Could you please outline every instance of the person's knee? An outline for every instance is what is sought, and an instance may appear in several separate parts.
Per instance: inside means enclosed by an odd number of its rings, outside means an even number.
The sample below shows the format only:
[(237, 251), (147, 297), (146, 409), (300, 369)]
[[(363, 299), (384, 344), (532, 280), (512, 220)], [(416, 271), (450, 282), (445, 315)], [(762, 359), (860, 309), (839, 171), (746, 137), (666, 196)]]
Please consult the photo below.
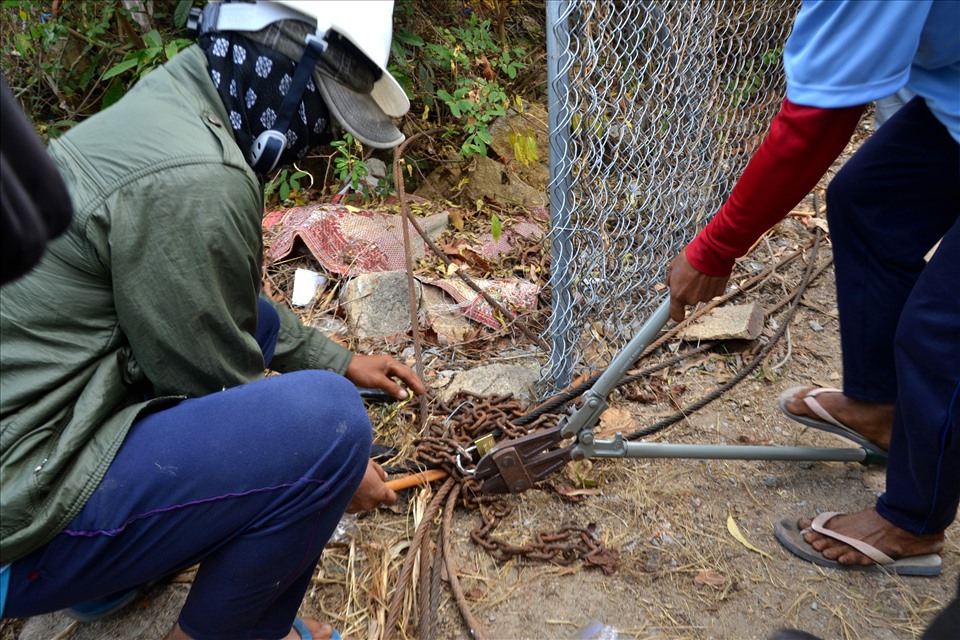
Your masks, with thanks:
[(368, 414), (355, 386), (344, 377), (330, 372), (318, 370), (306, 370), (275, 377), (278, 396), (271, 401), (284, 413), (283, 418), (288, 430), (299, 431), (301, 438), (320, 441), (325, 446), (345, 447), (369, 452), (372, 441), (372, 430)]
[(851, 214), (849, 210), (858, 211), (857, 207), (851, 205), (859, 202), (862, 194), (862, 182), (855, 171), (843, 167), (831, 181), (826, 191), (827, 218), (832, 230), (834, 226), (839, 226), (841, 215), (844, 223), (849, 223)]

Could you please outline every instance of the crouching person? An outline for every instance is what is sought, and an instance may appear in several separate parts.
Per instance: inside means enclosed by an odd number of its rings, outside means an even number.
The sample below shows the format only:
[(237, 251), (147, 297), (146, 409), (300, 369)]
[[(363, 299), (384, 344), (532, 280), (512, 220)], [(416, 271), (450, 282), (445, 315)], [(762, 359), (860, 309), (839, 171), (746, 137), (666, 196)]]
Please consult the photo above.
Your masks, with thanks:
[[(74, 617), (90, 620), (119, 608), (156, 580), (199, 562), (201, 566), (170, 638), (326, 638), (336, 634), (327, 624), (295, 618), (321, 552), (343, 513), (395, 502), (379, 466), (369, 461), (372, 428), (356, 387), (380, 388), (398, 398), (425, 390), (413, 371), (388, 356), (352, 354), (303, 324), (288, 310), (260, 297), (262, 253), (260, 177), (329, 141), (332, 118), (365, 144), (388, 149), (404, 139), (391, 120), (410, 107), (405, 94), (385, 69), (392, 31), (392, 3), (210, 3), (202, 16), (199, 42), (145, 77), (118, 103), (74, 128), (49, 148), (75, 205), (74, 220), (30, 274), (4, 286), (0, 302), (0, 401), (2, 508), (0, 547), (0, 611), (4, 617), (24, 617), (67, 608)], [(266, 366), (283, 375), (263, 377)]]

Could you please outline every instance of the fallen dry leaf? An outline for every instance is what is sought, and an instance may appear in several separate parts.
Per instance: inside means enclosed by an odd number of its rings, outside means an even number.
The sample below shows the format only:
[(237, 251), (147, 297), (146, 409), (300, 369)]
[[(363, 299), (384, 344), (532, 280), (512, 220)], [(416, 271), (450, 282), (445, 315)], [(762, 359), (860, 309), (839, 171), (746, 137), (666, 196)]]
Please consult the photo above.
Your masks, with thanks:
[(810, 217), (805, 220), (807, 228), (815, 227), (819, 228), (825, 233), (829, 233), (828, 223), (825, 219), (821, 218), (814, 217)]
[(608, 438), (613, 436), (617, 432), (630, 433), (636, 430), (636, 425), (635, 421), (629, 412), (625, 409), (610, 407), (601, 413), (599, 420), (599, 427), (594, 434), (598, 438)]
[(584, 564), (588, 567), (594, 566), (600, 568), (604, 575), (612, 575), (615, 571), (616, 565), (620, 558), (619, 552), (613, 549), (605, 548), (593, 550), (583, 558)]
[(694, 579), (694, 583), (698, 585), (703, 585), (718, 586), (723, 585), (726, 581), (725, 577), (712, 569), (708, 569), (700, 572)]
[(751, 544), (743, 535), (740, 531), (732, 514), (728, 516), (727, 525), (728, 531), (745, 547), (750, 550), (760, 554), (771, 559), (773, 558), (767, 553)]

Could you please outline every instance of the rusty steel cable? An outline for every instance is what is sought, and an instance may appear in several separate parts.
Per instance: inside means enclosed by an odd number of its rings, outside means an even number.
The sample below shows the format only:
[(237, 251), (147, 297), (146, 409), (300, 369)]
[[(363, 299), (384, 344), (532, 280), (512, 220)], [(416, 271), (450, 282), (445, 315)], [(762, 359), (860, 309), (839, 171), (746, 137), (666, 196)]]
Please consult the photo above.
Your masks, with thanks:
[(420, 640), (432, 640), (436, 637), (435, 630), (435, 617), (430, 610), (430, 598), (433, 568), (434, 564), (434, 556), (440, 555), (434, 545), (434, 541), (429, 535), (425, 535), (422, 539), (419, 549), (419, 564), (418, 611), (418, 633)]
[(682, 420), (692, 413), (702, 408), (720, 397), (727, 391), (732, 388), (759, 366), (784, 334), (800, 305), (801, 298), (813, 276), (814, 272), (820, 273), (823, 269), (815, 269), (816, 260), (819, 249), (819, 243), (823, 233), (817, 228), (817, 233), (809, 260), (802, 280), (796, 288), (789, 307), (780, 325), (769, 341), (748, 364), (735, 374), (732, 378), (698, 400), (682, 408), (678, 411), (652, 425), (635, 431), (625, 436), (625, 440), (636, 440), (656, 433)]
[(475, 640), (485, 640), (489, 635), (473, 614), (467, 602), (459, 581), (456, 564), (454, 563), (451, 545), (451, 530), (452, 516), (456, 500), (462, 489), (462, 485), (458, 485), (449, 493), (444, 511), (440, 536), (442, 543), (443, 556), (445, 560), (449, 583), (464, 621)]
[(440, 488), (427, 506), (420, 524), (415, 533), (405, 558), (403, 566), (387, 610), (387, 620), (384, 632), (386, 640), (395, 637), (403, 605), (405, 593), (414, 569), (417, 553), (423, 538), (429, 531), (429, 522), (435, 518), (445, 497), (454, 486), (455, 481), (451, 476)]

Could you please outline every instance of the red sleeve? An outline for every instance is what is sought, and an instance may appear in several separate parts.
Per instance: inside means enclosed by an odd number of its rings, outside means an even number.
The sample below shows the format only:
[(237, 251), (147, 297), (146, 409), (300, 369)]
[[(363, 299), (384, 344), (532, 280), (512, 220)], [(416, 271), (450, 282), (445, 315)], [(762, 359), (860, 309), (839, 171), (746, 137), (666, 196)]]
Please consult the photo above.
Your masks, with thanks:
[(723, 277), (730, 274), (736, 258), (743, 256), (762, 234), (778, 222), (809, 193), (847, 144), (864, 109), (863, 105), (833, 109), (826, 109), (797, 105), (785, 99), (781, 109), (773, 121), (767, 136), (751, 160), (726, 202), (709, 223), (687, 247), (685, 253), (690, 264), (706, 275)]

